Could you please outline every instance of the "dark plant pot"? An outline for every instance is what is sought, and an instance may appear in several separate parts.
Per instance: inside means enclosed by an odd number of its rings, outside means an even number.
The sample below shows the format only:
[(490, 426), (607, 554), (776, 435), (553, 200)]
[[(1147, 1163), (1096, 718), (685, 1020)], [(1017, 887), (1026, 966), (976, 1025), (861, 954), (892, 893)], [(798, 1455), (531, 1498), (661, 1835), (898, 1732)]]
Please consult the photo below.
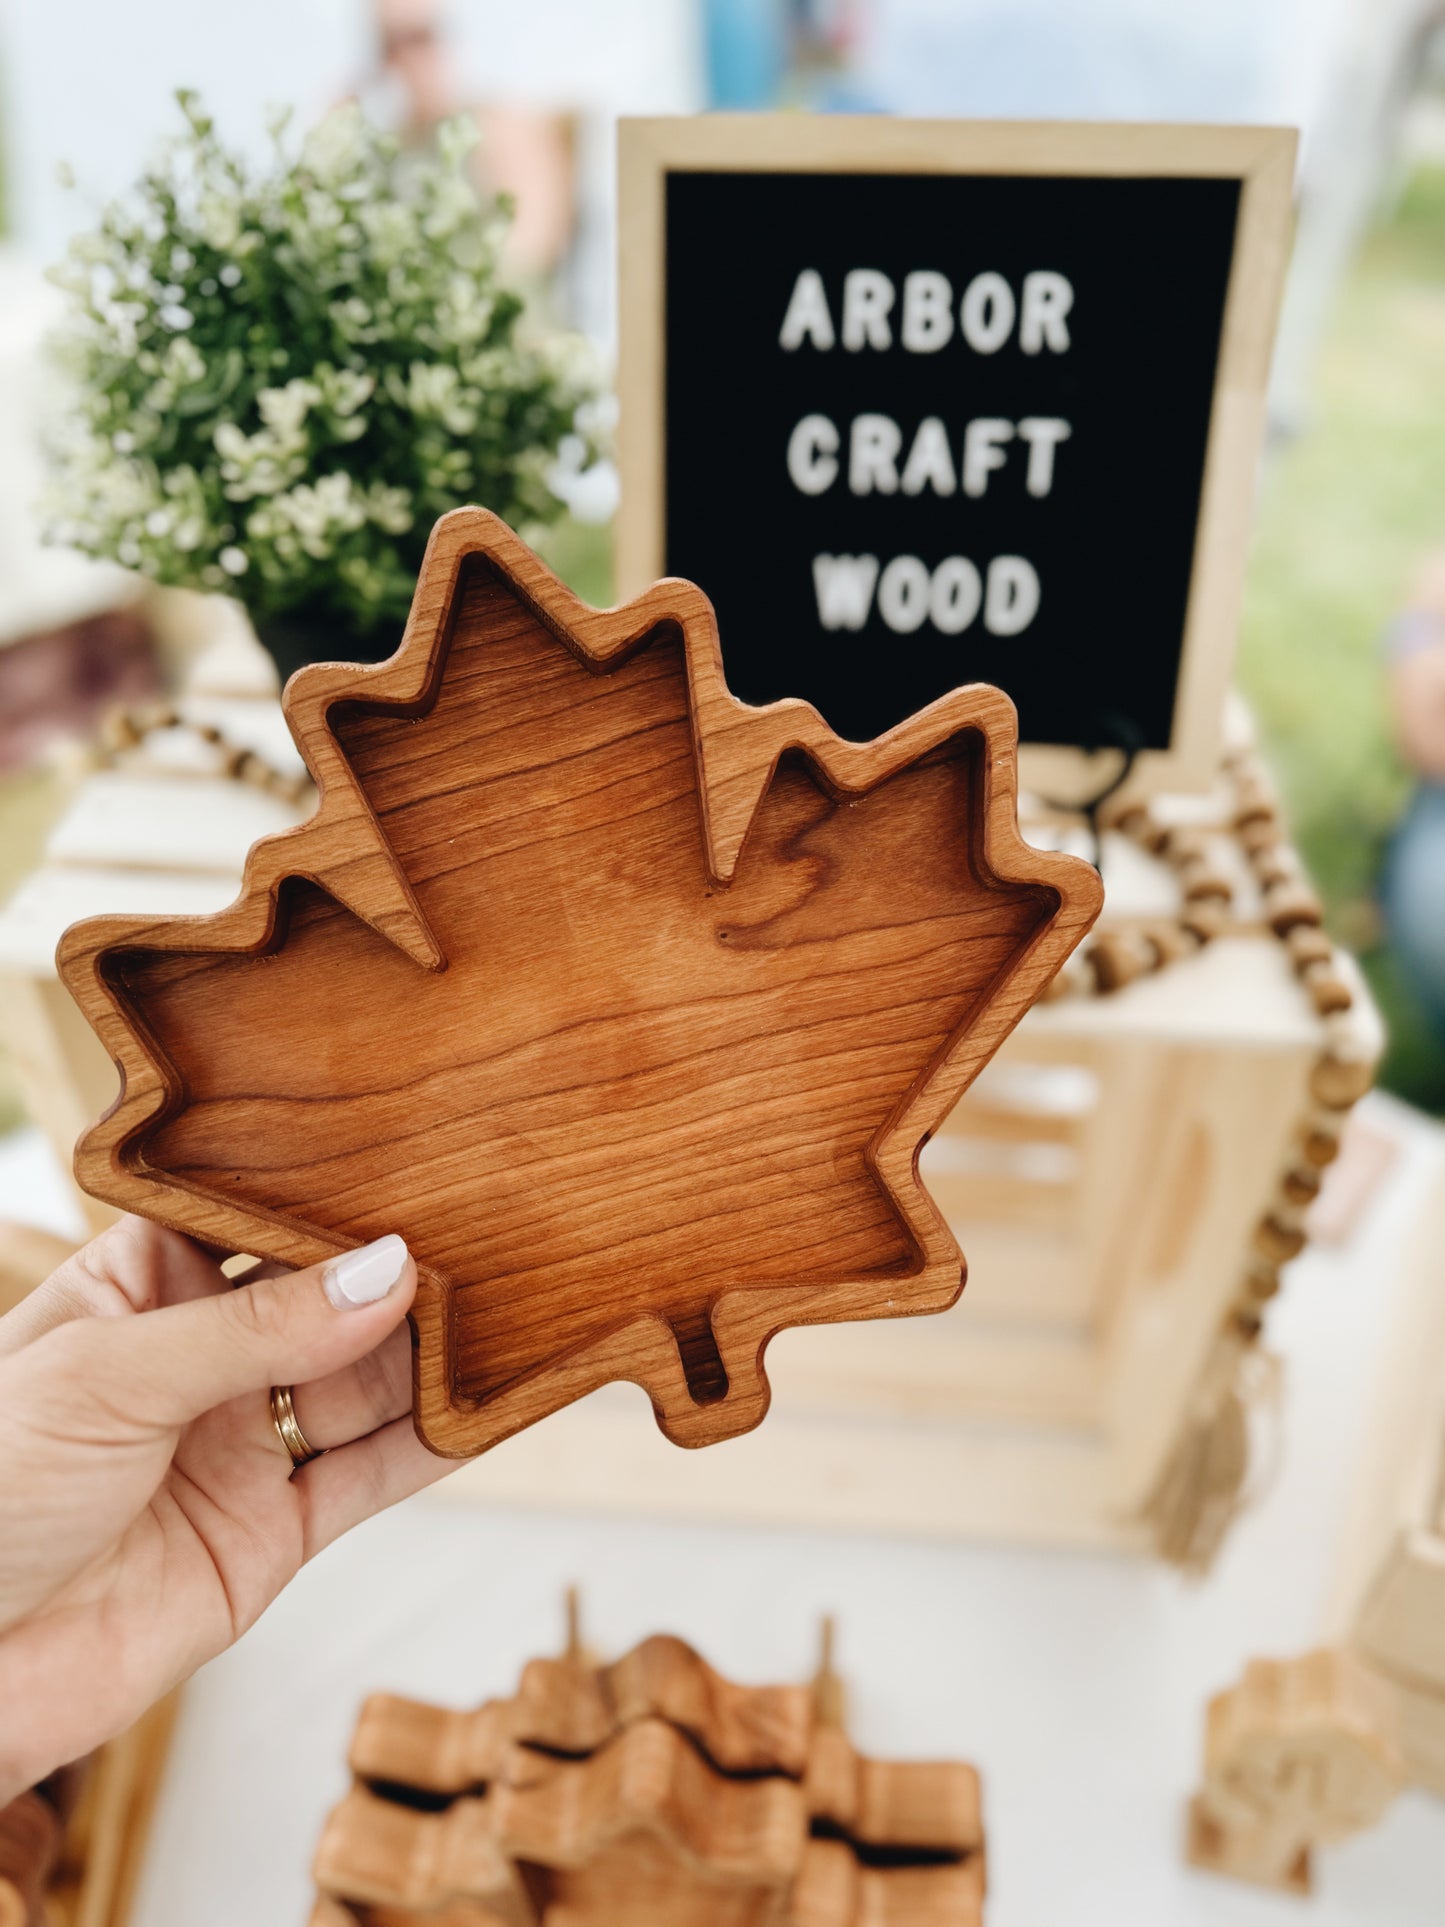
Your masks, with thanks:
[(392, 654), (399, 643), (401, 630), (386, 622), (364, 632), (348, 624), (346, 617), (319, 610), (294, 609), (272, 616), (252, 617), (256, 634), (276, 665), (282, 684), (299, 668), (311, 662), (377, 663)]

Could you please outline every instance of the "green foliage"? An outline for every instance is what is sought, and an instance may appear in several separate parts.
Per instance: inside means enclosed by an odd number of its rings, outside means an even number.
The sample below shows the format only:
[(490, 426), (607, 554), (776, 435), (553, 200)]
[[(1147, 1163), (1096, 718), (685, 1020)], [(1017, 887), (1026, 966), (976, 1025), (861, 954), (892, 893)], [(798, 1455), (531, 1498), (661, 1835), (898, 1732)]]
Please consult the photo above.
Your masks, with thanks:
[(1412, 1007), (1382, 940), (1374, 892), (1385, 847), (1414, 782), (1392, 746), (1379, 641), (1421, 559), (1445, 544), (1445, 169), (1419, 172), (1365, 243), (1340, 292), (1315, 373), (1316, 417), (1271, 463), (1251, 563), (1241, 644), (1241, 677), (1280, 775), (1300, 849), (1326, 900), (1331, 926), (1364, 960), (1392, 1030), (1384, 1081), (1394, 1090), (1436, 1108), (1445, 1108), (1445, 1049)]
[(187, 125), (129, 202), (112, 205), (52, 276), (72, 296), (72, 319), (58, 347), (76, 382), (79, 411), (58, 448), (49, 538), (122, 563), (163, 583), (230, 591), (260, 619), (291, 611), (338, 618), (360, 632), (405, 619), (427, 535), (437, 516), (464, 501), (484, 504), (526, 532), (555, 518), (562, 506), (547, 482), (560, 453), (577, 465), (589, 455), (586, 420), (591, 393), (576, 342), (525, 338), (521, 298), (499, 279), (498, 249), (508, 209), (480, 204), (465, 168), (473, 132), (463, 120), (442, 129), (436, 159), (406, 153), (349, 106), (332, 113), (290, 154), (278, 119), (271, 167), (257, 174), (222, 144), (193, 94), (179, 95)]

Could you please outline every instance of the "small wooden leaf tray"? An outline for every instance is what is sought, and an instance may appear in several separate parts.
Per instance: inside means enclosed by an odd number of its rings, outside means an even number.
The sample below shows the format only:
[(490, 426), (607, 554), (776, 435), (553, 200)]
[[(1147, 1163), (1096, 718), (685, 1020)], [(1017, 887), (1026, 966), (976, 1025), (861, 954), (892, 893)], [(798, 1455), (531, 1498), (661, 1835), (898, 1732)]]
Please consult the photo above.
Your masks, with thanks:
[(312, 1927), (409, 1927), (421, 1921), (497, 1927), (675, 1927), (980, 1927), (986, 1881), (986, 1855), (978, 1774), (963, 1762), (893, 1762), (862, 1757), (827, 1714), (821, 1685), (746, 1687), (725, 1680), (679, 1639), (654, 1635), (609, 1667), (593, 1665), (573, 1644), (564, 1658), (531, 1662), (514, 1697), (461, 1713), (381, 1694), (364, 1705), (349, 1755), (356, 1783), (328, 1818), (313, 1866), (320, 1895)]
[(669, 1438), (700, 1446), (753, 1427), (767, 1410), (764, 1346), (785, 1325), (941, 1311), (962, 1289), (962, 1254), (916, 1174), (917, 1151), (1098, 914), (1101, 885), (1087, 864), (1025, 846), (1016, 825), (1016, 719), (1006, 696), (984, 685), (959, 689), (869, 745), (842, 742), (805, 703), (743, 706), (725, 688), (712, 607), (693, 585), (669, 580), (611, 612), (582, 605), (494, 515), (461, 509), (436, 525), (401, 648), (377, 667), (314, 664), (291, 679), (284, 706), (321, 795), (308, 823), (253, 847), (237, 902), (211, 918), (99, 919), (73, 927), (60, 944), (60, 974), (122, 1071), (122, 1096), (77, 1147), (76, 1174), (88, 1192), (223, 1247), (302, 1265), (395, 1230), (417, 1256), (415, 1411), (420, 1434), (439, 1453), (471, 1455), (614, 1378), (643, 1385)]

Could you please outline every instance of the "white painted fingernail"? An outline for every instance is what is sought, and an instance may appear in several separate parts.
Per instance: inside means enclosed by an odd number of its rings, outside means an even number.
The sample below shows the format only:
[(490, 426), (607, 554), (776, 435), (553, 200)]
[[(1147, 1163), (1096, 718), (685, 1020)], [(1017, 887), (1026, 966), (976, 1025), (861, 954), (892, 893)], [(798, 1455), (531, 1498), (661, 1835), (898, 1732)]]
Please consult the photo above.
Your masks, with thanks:
[(386, 1296), (402, 1277), (409, 1255), (407, 1245), (399, 1235), (389, 1234), (358, 1249), (347, 1252), (326, 1265), (322, 1275), (323, 1288), (328, 1299), (339, 1311), (373, 1304)]

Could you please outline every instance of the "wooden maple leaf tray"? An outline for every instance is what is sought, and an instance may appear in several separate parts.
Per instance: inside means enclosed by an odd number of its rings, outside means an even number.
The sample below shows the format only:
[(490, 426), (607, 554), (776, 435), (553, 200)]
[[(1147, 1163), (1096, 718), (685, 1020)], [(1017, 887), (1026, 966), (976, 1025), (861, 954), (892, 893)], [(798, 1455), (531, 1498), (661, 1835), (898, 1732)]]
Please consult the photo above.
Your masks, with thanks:
[(1016, 828), (1016, 716), (1003, 693), (981, 684), (957, 690), (868, 745), (842, 741), (801, 701), (748, 708), (726, 690), (712, 606), (693, 585), (670, 579), (610, 612), (581, 604), (495, 516), (467, 508), (436, 525), (398, 653), (374, 668), (317, 663), (291, 678), (283, 703), (321, 796), (311, 820), (252, 848), (237, 901), (209, 918), (96, 918), (65, 933), (60, 973), (122, 1072), (121, 1097), (76, 1149), (84, 1188), (224, 1249), (305, 1265), (390, 1231), (404, 1235), (421, 1270), (414, 1313), (416, 1425), (435, 1451), (468, 1456), (614, 1378), (643, 1385), (669, 1438), (697, 1446), (750, 1429), (767, 1410), (764, 1346), (785, 1325), (942, 1311), (963, 1288), (962, 1254), (917, 1176), (917, 1152), (1098, 914), (1102, 886), (1088, 865), (1026, 846)]

